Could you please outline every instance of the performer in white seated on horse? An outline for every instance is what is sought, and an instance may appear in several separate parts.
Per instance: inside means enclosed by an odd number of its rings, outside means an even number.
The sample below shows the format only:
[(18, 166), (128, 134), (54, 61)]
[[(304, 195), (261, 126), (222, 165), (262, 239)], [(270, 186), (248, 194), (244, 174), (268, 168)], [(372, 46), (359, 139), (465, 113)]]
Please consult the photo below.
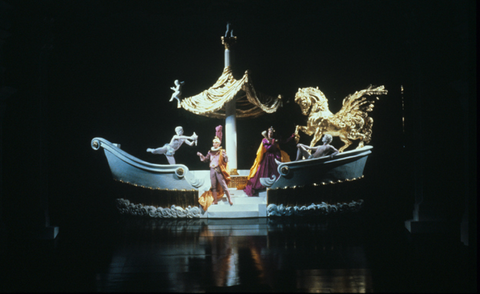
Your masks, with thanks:
[(145, 151), (154, 154), (164, 154), (168, 160), (169, 164), (175, 164), (176, 162), (174, 156), (175, 152), (176, 152), (184, 142), (190, 146), (197, 145), (198, 136), (194, 132), (192, 136), (183, 136), (184, 132), (183, 127), (179, 126), (175, 128), (176, 135), (173, 136), (170, 143), (166, 143), (163, 147), (155, 148), (157, 149), (149, 148)]
[(325, 134), (322, 139), (323, 145), (311, 147), (307, 145), (301, 144), (297, 144), (297, 152), (296, 161), (300, 159), (309, 159), (321, 157), (330, 154), (331, 159), (340, 152), (330, 144), (334, 138), (329, 134)]

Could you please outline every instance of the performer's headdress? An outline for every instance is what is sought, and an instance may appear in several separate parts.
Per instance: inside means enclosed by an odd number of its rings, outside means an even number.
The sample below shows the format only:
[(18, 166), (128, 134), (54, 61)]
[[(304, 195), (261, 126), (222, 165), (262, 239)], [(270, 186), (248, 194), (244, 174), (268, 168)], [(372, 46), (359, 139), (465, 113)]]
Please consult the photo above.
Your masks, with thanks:
[(268, 130), (270, 130), (273, 132), (271, 133), (275, 132), (275, 131), (272, 125), (271, 127), (267, 129), (267, 130), (262, 132), (262, 135), (267, 139), (269, 139), (268, 134)]
[(223, 137), (222, 130), (222, 126), (220, 125), (215, 128), (216, 132), (215, 134), (216, 134), (213, 140), (213, 142), (216, 142), (221, 143), (222, 137)]
[(223, 128), (222, 125), (219, 125), (215, 128), (216, 132), (216, 138), (217, 136), (221, 143), (221, 141), (223, 136), (222, 131)]

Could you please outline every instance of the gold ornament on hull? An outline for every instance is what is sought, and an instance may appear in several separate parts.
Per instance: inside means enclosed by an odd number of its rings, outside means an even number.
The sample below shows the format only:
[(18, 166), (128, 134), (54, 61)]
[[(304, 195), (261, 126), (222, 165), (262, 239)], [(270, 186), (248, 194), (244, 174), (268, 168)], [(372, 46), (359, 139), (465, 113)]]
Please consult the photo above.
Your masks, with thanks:
[(354, 93), (344, 98), (341, 110), (335, 114), (330, 111), (328, 105), (328, 100), (324, 94), (317, 88), (310, 87), (306, 88), (299, 88), (295, 96), (295, 101), (300, 107), (303, 115), (308, 116), (307, 126), (296, 125), (295, 136), (297, 144), (300, 138), (300, 131), (310, 136), (314, 136), (309, 146), (314, 147), (324, 134), (329, 134), (333, 136), (338, 136), (345, 145), (338, 149), (341, 153), (352, 144), (351, 140), (360, 140), (357, 149), (363, 147), (365, 143), (369, 143), (371, 139), (373, 120), (367, 113), (373, 110), (375, 100), (379, 99), (376, 95), (385, 95), (389, 92), (382, 86), (377, 87), (369, 86), (368, 88)]

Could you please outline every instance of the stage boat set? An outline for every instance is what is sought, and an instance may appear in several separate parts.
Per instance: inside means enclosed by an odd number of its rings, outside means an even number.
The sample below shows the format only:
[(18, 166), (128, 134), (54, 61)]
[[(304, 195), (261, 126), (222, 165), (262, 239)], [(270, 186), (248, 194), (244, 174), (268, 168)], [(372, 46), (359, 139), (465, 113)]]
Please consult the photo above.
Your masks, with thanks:
[[(258, 197), (248, 197), (243, 190), (251, 170), (237, 170), (236, 118), (255, 118), (266, 113), (274, 113), (282, 103), (282, 96), (273, 97), (257, 93), (249, 80), (248, 70), (239, 81), (233, 77), (230, 61), (230, 50), (237, 38), (227, 25), (225, 36), (220, 37), (225, 48), (225, 66), (221, 75), (213, 86), (197, 95), (181, 99), (181, 86), (183, 82), (175, 81), (171, 101), (176, 100), (178, 108), (182, 108), (192, 113), (208, 117), (225, 119), (225, 139), (230, 178), (228, 186), (233, 205), (229, 205), (227, 197), (220, 198), (217, 205), (199, 205), (200, 196), (211, 189), (210, 170), (191, 170), (185, 165), (175, 163), (171, 147), (175, 137), (190, 145), (196, 143), (196, 135), (184, 136), (182, 127), (170, 144), (158, 149), (159, 154), (165, 154), (170, 164), (156, 164), (144, 161), (129, 154), (121, 149), (120, 145), (99, 137), (93, 138), (90, 146), (95, 150), (103, 149), (114, 180), (151, 191), (148, 196), (137, 197), (133, 190), (130, 199), (119, 198), (115, 200), (120, 213), (158, 218), (241, 218), (287, 216), (325, 215), (343, 211), (357, 211), (362, 207), (363, 199), (357, 199), (356, 180), (362, 179), (366, 161), (373, 148), (369, 144), (372, 132), (373, 120), (369, 115), (379, 95), (386, 95), (387, 91), (383, 86), (375, 87), (371, 86), (346, 97), (341, 110), (334, 114), (328, 109), (328, 100), (318, 87), (299, 88), (294, 100), (308, 118), (306, 126), (296, 125), (295, 138), (298, 144), (301, 132), (313, 137), (309, 147), (314, 147), (324, 134), (338, 136), (344, 144), (333, 157), (329, 155), (286, 162), (277, 161), (279, 177), (273, 176), (259, 179), (265, 190), (258, 193)], [(359, 140), (356, 149), (344, 151), (352, 144), (352, 140)]]

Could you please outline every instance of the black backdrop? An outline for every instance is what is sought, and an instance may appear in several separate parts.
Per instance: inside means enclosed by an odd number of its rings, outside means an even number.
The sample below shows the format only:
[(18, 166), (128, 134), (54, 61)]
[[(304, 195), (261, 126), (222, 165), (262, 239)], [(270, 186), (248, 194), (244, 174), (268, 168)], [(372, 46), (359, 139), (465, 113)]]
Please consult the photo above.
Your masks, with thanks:
[[(289, 137), (297, 124), (305, 124), (306, 120), (293, 100), (298, 87), (317, 86), (327, 95), (331, 112), (339, 111), (344, 97), (371, 84), (385, 86), (390, 94), (380, 97), (371, 115), (374, 119), (372, 142), (374, 148), (365, 172), (365, 194), (369, 195), (376, 214), (400, 224), (411, 216), (414, 199), (415, 170), (424, 170), (421, 188), (443, 202), (462, 202), (468, 189), (475, 160), (475, 105), (474, 96), (475, 55), (473, 1), (278, 1), (86, 1), (4, 1), (10, 5), (9, 35), (3, 46), (6, 85), (17, 89), (16, 95), (8, 100), (4, 121), (3, 153), (4, 213), (7, 224), (27, 223), (34, 219), (42, 194), (47, 193), (52, 224), (62, 226), (77, 223), (111, 211), (119, 188), (112, 179), (103, 151), (95, 151), (89, 146), (92, 138), (101, 137), (121, 145), (126, 152), (149, 162), (166, 163), (165, 157), (145, 153), (146, 148), (160, 146), (169, 141), (176, 126), (182, 125), (187, 135), (195, 131), (199, 136), (198, 147), (183, 146), (174, 157), (194, 170), (206, 168), (195, 155), (197, 151), (206, 152), (211, 145), (215, 126), (225, 121), (200, 117), (177, 108), (175, 103), (168, 102), (174, 79), (184, 80), (183, 96), (192, 96), (211, 86), (223, 71), (224, 49), (220, 39), (229, 21), (238, 40), (233, 50), (234, 75), (238, 78), (248, 69), (256, 90), (269, 95), (284, 95), (284, 106), (276, 113), (253, 120), (238, 120), (238, 169), (249, 169), (264, 130), (272, 124), (280, 137)], [(284, 147), (294, 157), (295, 147), (293, 143)], [(312, 139), (302, 134), (302, 143), (308, 143)], [(335, 139), (334, 144), (339, 148), (342, 143)], [(456, 208), (456, 216), (464, 210)]]

